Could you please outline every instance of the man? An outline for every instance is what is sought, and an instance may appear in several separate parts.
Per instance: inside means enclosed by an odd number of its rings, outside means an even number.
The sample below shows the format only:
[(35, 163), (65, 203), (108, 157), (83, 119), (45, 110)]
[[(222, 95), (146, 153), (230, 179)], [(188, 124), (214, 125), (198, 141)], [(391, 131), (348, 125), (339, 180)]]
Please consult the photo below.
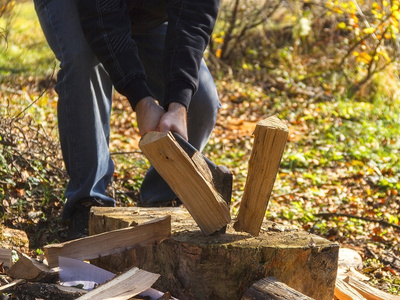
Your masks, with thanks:
[[(164, 76), (161, 67), (164, 61), (175, 64), (170, 52), (166, 54), (167, 59), (163, 59), (165, 37), (171, 38), (170, 30), (165, 13), (148, 13), (140, 2), (156, 4), (149, 1), (101, 1), (39, 0), (34, 0), (37, 13), (47, 40), (60, 63), (61, 68), (58, 74), (56, 89), (59, 96), (58, 106), (59, 132), (64, 161), (70, 178), (65, 194), (67, 200), (63, 212), (63, 219), (71, 219), (69, 239), (77, 238), (87, 234), (89, 210), (91, 206), (114, 206), (116, 201), (106, 195), (106, 189), (112, 177), (114, 167), (108, 148), (112, 90), (109, 73), (116, 89), (127, 97), (136, 113), (141, 135), (149, 130), (176, 131), (202, 151), (215, 124), (216, 116), (220, 104), (212, 78), (201, 57), (206, 40), (193, 61), (187, 60), (178, 64), (178, 68), (165, 66), (165, 71), (172, 72)], [(168, 205), (177, 197), (152, 167), (145, 176), (141, 189), (140, 204), (144, 206)], [(173, 84), (164, 78), (186, 77), (185, 70), (189, 68), (190, 77), (189, 84)], [(77, 3), (81, 12), (82, 24), (90, 44), (88, 45), (79, 22)], [(97, 19), (99, 10), (104, 22), (100, 29), (92, 20)], [(123, 39), (119, 36), (108, 35), (108, 28), (123, 34)], [(123, 12), (123, 19), (114, 14), (111, 20), (109, 13), (115, 11)], [(153, 11), (161, 12), (156, 7), (145, 6)], [(154, 98), (162, 105), (155, 103)], [(104, 64), (108, 72), (103, 69)], [(97, 60), (96, 55), (103, 64)]]

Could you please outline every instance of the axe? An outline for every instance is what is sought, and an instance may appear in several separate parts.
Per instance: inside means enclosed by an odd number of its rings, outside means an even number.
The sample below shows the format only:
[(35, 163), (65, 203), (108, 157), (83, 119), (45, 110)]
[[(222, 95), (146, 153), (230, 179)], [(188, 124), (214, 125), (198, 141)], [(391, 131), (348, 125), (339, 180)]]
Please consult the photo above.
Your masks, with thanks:
[[(202, 156), (212, 174), (214, 188), (222, 197), (229, 206), (231, 202), (233, 176), (226, 166), (221, 165), (219, 166), (213, 163), (213, 162), (203, 155)], [(193, 157), (195, 153), (199, 152), (197, 149), (184, 139), (176, 132), (171, 132), (177, 142), (183, 150), (187, 153), (189, 157)]]

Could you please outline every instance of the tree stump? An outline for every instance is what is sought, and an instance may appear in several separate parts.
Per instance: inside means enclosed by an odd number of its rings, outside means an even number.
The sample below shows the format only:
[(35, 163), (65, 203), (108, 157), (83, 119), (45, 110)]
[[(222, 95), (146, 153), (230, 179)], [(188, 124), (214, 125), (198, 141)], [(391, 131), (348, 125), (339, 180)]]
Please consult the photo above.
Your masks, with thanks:
[(113, 272), (120, 272), (133, 266), (162, 275), (153, 287), (164, 292), (169, 291), (174, 296), (182, 300), (189, 299), (240, 299), (249, 287), (257, 281), (266, 277), (273, 276), (290, 287), (312, 298), (320, 300), (332, 300), (334, 292), (338, 260), (338, 244), (294, 228), (286, 228), (275, 223), (264, 221), (259, 237), (253, 237), (246, 233), (237, 233), (229, 223), (225, 234), (205, 236), (185, 208), (109, 208), (93, 207), (90, 216), (89, 234), (95, 234), (110, 230), (132, 226), (166, 215), (172, 215), (172, 237), (156, 245), (139, 248), (119, 254), (96, 259), (91, 263)]

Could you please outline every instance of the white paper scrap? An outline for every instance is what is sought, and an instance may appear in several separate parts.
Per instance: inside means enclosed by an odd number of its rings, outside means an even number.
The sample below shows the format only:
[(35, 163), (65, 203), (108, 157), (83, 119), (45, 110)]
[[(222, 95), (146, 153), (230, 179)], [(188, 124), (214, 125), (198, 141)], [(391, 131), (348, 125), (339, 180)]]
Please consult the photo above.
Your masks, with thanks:
[(116, 274), (82, 261), (70, 258), (59, 256), (59, 269), (60, 279), (61, 285), (79, 287), (86, 290), (92, 290), (96, 286), (105, 282), (113, 278)]
[[(163, 296), (164, 294), (164, 293), (152, 288), (149, 289), (139, 294), (141, 296), (147, 296), (151, 298), (151, 300), (156, 300)], [(180, 300), (178, 299), (172, 296), (172, 299), (176, 300)]]

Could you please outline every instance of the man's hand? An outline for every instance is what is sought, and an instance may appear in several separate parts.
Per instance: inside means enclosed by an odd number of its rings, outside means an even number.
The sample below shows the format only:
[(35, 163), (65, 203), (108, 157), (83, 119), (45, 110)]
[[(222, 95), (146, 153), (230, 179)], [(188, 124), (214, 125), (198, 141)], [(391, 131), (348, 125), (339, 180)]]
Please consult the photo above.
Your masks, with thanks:
[(139, 130), (139, 133), (142, 137), (146, 133), (150, 131), (157, 131), (159, 126), (160, 120), (165, 113), (164, 109), (156, 103), (152, 97), (145, 97), (136, 104), (135, 108)]
[(168, 107), (168, 111), (161, 117), (158, 130), (161, 132), (167, 132), (172, 131), (176, 132), (180, 135), (186, 140), (188, 140), (187, 123), (187, 111), (185, 106), (181, 104), (176, 102), (171, 102)]

